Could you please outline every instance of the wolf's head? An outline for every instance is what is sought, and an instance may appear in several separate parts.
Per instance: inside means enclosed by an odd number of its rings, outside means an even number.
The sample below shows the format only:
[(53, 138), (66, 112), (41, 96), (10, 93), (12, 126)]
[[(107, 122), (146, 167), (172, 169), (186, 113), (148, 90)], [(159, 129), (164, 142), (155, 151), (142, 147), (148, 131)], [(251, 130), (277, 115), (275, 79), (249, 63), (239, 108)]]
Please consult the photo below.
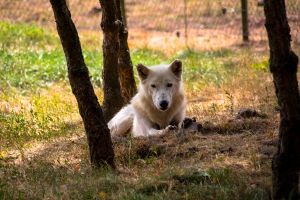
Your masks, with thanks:
[(168, 110), (172, 103), (173, 99), (181, 88), (182, 82), (181, 74), (182, 76), (182, 62), (179, 60), (175, 60), (169, 65), (162, 65), (154, 66), (149, 68), (143, 65), (144, 64), (139, 64), (136, 66), (140, 82), (140, 86), (139, 90), (146, 95), (148, 100), (152, 100), (152, 104), (157, 108), (162, 111)]

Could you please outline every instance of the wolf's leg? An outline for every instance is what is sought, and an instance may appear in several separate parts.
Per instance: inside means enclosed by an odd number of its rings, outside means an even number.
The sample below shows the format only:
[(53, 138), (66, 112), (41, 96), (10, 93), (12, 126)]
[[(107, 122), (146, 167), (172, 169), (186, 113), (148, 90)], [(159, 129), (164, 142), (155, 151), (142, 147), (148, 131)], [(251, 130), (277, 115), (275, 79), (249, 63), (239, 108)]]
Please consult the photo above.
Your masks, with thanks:
[(147, 118), (141, 115), (136, 114), (134, 118), (132, 130), (132, 136), (135, 137), (144, 136), (157, 135), (162, 134), (168, 131), (177, 129), (179, 127), (171, 125), (168, 126), (164, 129), (159, 130), (158, 127), (157, 127)]
[(136, 114), (134, 118), (132, 130), (132, 135), (133, 137), (146, 136), (157, 134), (159, 134), (159, 132), (161, 131), (154, 127), (153, 123), (147, 118), (141, 115), (137, 114)]
[(185, 108), (181, 108), (183, 109), (179, 109), (179, 110), (174, 116), (170, 124), (170, 125), (174, 125), (180, 127), (181, 127), (182, 124), (184, 119), (185, 119)]
[(134, 113), (132, 105), (128, 105), (122, 109), (109, 121), (108, 126), (112, 135), (123, 136), (124, 136), (131, 127), (133, 125)]

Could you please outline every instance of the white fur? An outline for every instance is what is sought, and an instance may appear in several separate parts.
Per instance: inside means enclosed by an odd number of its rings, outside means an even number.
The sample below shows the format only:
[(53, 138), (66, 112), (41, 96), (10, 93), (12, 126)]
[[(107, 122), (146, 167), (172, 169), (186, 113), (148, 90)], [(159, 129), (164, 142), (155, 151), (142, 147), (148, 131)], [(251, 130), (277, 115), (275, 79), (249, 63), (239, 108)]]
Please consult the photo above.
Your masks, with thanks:
[(180, 60), (175, 60), (169, 65), (162, 65), (154, 66), (149, 68), (141, 64), (137, 64), (137, 70), (140, 82), (139, 91), (133, 98), (130, 104), (126, 106), (122, 109), (109, 121), (108, 126), (112, 135), (123, 136), (132, 128), (131, 131), (133, 137), (154, 135), (163, 133), (166, 130), (173, 126), (179, 126), (179, 123), (185, 118), (186, 100), (182, 82), (182, 64)]

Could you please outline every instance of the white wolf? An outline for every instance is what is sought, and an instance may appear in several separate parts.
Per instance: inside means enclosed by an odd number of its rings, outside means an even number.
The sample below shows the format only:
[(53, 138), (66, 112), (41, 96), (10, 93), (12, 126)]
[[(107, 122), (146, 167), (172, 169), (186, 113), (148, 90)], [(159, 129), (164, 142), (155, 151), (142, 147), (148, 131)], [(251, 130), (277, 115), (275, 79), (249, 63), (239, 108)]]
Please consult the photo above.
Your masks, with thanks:
[(155, 134), (160, 134), (177, 126), (181, 123), (185, 116), (186, 102), (185, 93), (183, 87), (182, 76), (182, 62), (179, 60), (175, 60), (169, 65), (162, 65), (154, 66), (149, 68), (141, 64), (136, 65), (140, 84), (139, 87), (139, 91), (133, 98), (130, 104), (126, 106), (122, 109), (109, 121), (108, 126), (112, 135), (123, 136), (132, 128), (131, 131), (133, 137), (154, 135)]

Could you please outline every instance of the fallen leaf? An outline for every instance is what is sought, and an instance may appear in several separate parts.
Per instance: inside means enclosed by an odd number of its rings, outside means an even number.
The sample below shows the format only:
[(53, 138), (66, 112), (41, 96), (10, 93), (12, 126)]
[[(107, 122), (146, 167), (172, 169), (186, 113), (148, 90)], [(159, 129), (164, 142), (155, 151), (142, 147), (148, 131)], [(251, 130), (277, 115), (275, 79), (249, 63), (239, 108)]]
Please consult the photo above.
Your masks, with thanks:
[(100, 197), (105, 197), (106, 195), (106, 193), (102, 191), (100, 191), (99, 194)]
[(75, 172), (76, 171), (79, 171), (80, 167), (79, 164), (76, 164), (74, 167)]
[(4, 152), (0, 152), (0, 159), (2, 159), (6, 157), (6, 153), (3, 151)]

